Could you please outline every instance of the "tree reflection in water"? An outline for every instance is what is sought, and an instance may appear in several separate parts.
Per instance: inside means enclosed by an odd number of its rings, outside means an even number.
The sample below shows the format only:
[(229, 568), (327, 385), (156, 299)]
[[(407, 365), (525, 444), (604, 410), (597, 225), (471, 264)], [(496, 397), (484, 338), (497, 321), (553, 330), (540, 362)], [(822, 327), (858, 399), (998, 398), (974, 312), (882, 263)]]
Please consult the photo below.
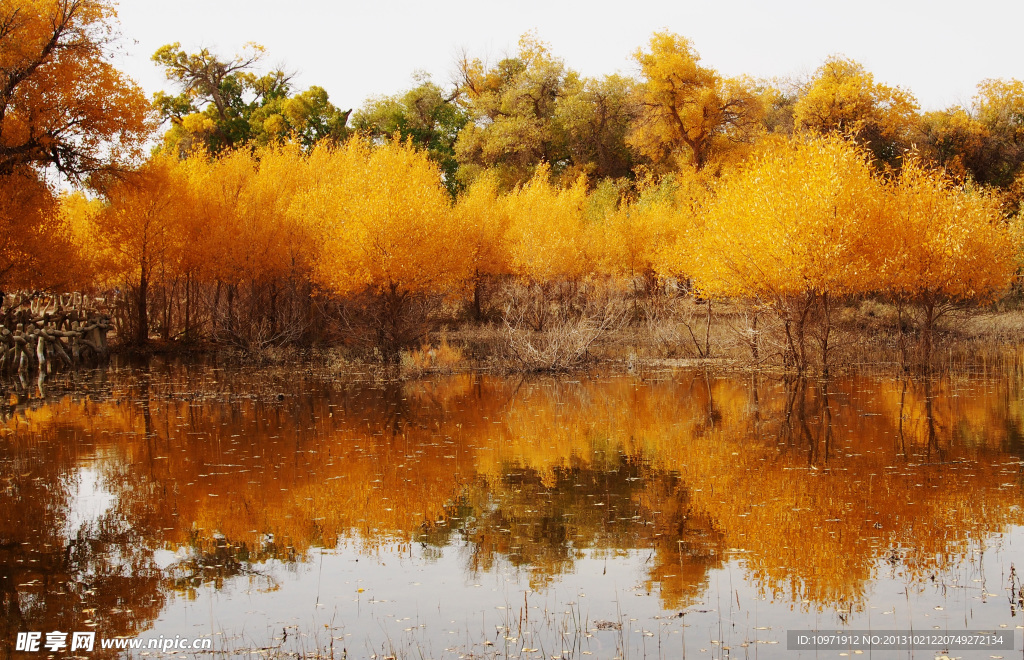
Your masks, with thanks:
[[(649, 551), (644, 584), (668, 610), (682, 609), (707, 593), (709, 573), (738, 556), (749, 580), (768, 597), (790, 599), (803, 608), (862, 609), (880, 565), (916, 581), (964, 561), (969, 545), (1024, 521), (1021, 385), (1012, 373), (983, 379), (896, 380), (861, 377), (817, 381), (718, 376), (704, 371), (672, 373), (657, 381), (618, 377), (574, 381), (465, 375), (403, 383), (355, 383), (283, 371), (158, 367), (119, 370), (4, 396), (0, 446), (0, 646), (9, 656), (16, 631), (102, 629), (105, 635), (136, 635), (148, 628), (175, 596), (194, 597), (197, 588), (242, 580), (262, 591), (288, 587), (260, 567), (270, 561), (301, 562), (311, 549), (355, 538), (366, 552), (378, 546), (464, 547), (464, 569), (471, 575), (505, 564), (527, 572), (534, 590), (571, 571), (582, 556), (613, 558), (629, 551)], [(83, 485), (91, 481), (108, 505), (91, 517), (81, 515)]]

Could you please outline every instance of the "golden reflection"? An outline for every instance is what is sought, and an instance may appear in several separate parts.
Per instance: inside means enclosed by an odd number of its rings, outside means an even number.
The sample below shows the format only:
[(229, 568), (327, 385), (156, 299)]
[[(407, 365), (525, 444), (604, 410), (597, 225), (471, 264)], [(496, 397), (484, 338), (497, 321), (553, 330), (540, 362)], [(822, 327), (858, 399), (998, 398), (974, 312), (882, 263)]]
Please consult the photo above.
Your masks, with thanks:
[[(169, 592), (193, 598), (198, 587), (241, 577), (263, 591), (280, 587), (259, 569), (263, 561), (300, 561), (312, 547), (332, 547), (350, 538), (363, 548), (466, 545), (466, 571), (488, 571), (501, 561), (526, 570), (535, 589), (573, 568), (580, 556), (648, 550), (646, 587), (659, 594), (665, 608), (680, 609), (702, 597), (711, 571), (735, 556), (765, 593), (810, 607), (861, 608), (880, 562), (916, 580), (951, 566), (976, 542), (1024, 520), (1021, 384), (1012, 378), (914, 381), (854, 377), (825, 383), (714, 376), (706, 372), (679, 372), (658, 382), (621, 377), (576, 381), (552, 379), (510, 380), (473, 374), (405, 384), (357, 384), (200, 369), (114, 372), (82, 394), (8, 395), (0, 432), (0, 596), (3, 606), (0, 644), (21, 630), (85, 630), (95, 624), (111, 634), (137, 634), (157, 616)], [(75, 511), (86, 490), (108, 503), (97, 518), (83, 520)], [(153, 558), (158, 549), (176, 553), (170, 566), (158, 567)]]

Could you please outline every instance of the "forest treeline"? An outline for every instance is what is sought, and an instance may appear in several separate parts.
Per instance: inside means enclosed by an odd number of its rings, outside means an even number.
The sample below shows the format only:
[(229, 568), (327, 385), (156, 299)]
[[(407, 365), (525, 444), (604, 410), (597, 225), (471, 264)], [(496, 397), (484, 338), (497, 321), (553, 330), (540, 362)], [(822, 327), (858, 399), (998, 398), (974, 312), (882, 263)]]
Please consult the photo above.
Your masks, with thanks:
[[(922, 113), (911, 92), (877, 82), (861, 64), (840, 56), (829, 57), (808, 80), (729, 79), (704, 63), (686, 38), (660, 31), (635, 52), (636, 76), (581, 77), (534, 35), (524, 35), (515, 52), (493, 63), (465, 55), (455, 64), (457, 83), (446, 89), (421, 74), (407, 93), (373, 99), (353, 112), (336, 108), (320, 86), (296, 91), (289, 73), (261, 68), (262, 48), (254, 45), (228, 60), (208, 50), (188, 54), (178, 43), (162, 47), (153, 57), (172, 89), (150, 99), (108, 61), (113, 11), (108, 0), (0, 0), (0, 288), (107, 293), (122, 341), (226, 342), (248, 347), (357, 338), (387, 361), (419, 341), (432, 320), (494, 321), (545, 333), (559, 320), (607, 318), (610, 298), (625, 300), (692, 293), (707, 302), (729, 300), (744, 310), (752, 357), (759, 360), (758, 318), (773, 319), (781, 363), (802, 372), (812, 363), (828, 369), (834, 310), (868, 295), (895, 308), (900, 332), (911, 325), (928, 355), (935, 323), (951, 306), (989, 303), (1010, 291), (1020, 264), (1019, 219), (1024, 190), (1024, 81), (984, 80), (969, 105)], [(53, 173), (81, 186), (82, 193), (59, 192)]]

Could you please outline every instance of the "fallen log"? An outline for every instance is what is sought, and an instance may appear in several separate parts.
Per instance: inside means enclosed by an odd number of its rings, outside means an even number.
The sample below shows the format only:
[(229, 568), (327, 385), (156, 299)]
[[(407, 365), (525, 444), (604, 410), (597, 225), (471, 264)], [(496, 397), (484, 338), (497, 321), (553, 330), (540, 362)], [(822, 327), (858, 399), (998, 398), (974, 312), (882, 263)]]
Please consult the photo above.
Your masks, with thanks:
[(5, 310), (0, 310), (0, 374), (15, 372), (24, 374), (33, 369), (45, 372), (60, 366), (75, 367), (90, 355), (96, 359), (105, 359), (109, 352), (107, 334), (112, 326), (108, 315), (97, 313), (87, 315), (76, 309), (64, 310), (57, 301), (50, 305), (27, 305), (23, 301)]

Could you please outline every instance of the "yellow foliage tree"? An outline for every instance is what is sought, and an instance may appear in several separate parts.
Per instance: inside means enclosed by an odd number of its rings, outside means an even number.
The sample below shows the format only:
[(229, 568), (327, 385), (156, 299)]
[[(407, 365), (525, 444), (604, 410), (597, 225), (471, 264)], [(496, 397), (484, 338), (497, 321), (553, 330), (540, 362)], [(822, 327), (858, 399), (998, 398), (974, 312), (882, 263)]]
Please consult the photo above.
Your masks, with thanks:
[(869, 145), (876, 158), (891, 165), (897, 165), (904, 146), (910, 144), (912, 130), (916, 128), (918, 105), (913, 96), (907, 91), (875, 82), (873, 75), (857, 62), (838, 56), (832, 56), (816, 71), (814, 79), (794, 107), (794, 121), (798, 129), (807, 129), (820, 133), (837, 132)]
[(652, 36), (648, 51), (638, 50), (634, 56), (641, 68), (645, 80), (639, 88), (640, 116), (628, 140), (631, 145), (656, 163), (674, 165), (677, 160), (701, 169), (717, 158), (721, 158), (737, 144), (749, 142), (756, 136), (763, 111), (761, 102), (744, 81), (724, 78), (714, 70), (701, 65), (699, 56), (688, 39), (666, 32), (658, 32)]
[(189, 316), (198, 283), (212, 288), (212, 303), (209, 314), (214, 336), (250, 349), (299, 340), (309, 324), (310, 282), (316, 244), (305, 225), (288, 212), (296, 196), (310, 185), (311, 173), (300, 144), (294, 143), (223, 152), (214, 158), (197, 151), (179, 164), (193, 194), (187, 223), (181, 228), (191, 246), (184, 268), (185, 303), (182, 315)]
[(1024, 81), (1013, 79), (987, 79), (978, 84), (978, 92), (974, 100), (977, 108), (978, 119), (1003, 140), (1017, 147), (1018, 157), (1024, 143)]
[(557, 106), (569, 87), (576, 87), (578, 74), (567, 69), (562, 61), (550, 53), (549, 46), (532, 33), (526, 33), (520, 38), (516, 55), (503, 59), (491, 68), (478, 59), (463, 58), (459, 65), (460, 95), (471, 119), (460, 131), (453, 149), (460, 165), (458, 176), (463, 183), (468, 183), (485, 169), (493, 169), (499, 173), (503, 187), (507, 189), (527, 181), (540, 163), (558, 164), (566, 161), (564, 142), (556, 127), (555, 115)]
[(462, 246), (463, 237), (438, 168), (424, 152), (417, 151), (408, 143), (390, 142), (375, 148), (362, 139), (352, 139), (339, 147), (320, 145), (310, 158), (323, 177), (299, 197), (293, 211), (322, 240), (314, 273), (315, 280), (330, 291), (345, 296), (369, 294), (373, 300), (371, 312), (378, 346), (389, 360), (397, 359), (399, 350), (420, 338), (420, 330), (410, 322), (410, 310), (418, 300), (461, 292), (469, 278), (470, 263)]
[(925, 137), (925, 153), (943, 167), (952, 176), (959, 180), (964, 180), (969, 174), (976, 180), (984, 182), (987, 175), (988, 146), (991, 136), (986, 126), (961, 107), (954, 107), (943, 111), (935, 111), (926, 113), (921, 117), (920, 128)]
[(89, 174), (115, 166), (136, 155), (151, 130), (149, 105), (141, 89), (108, 62), (114, 12), (110, 0), (0, 0), (0, 237), (0, 287), (63, 288), (74, 286), (80, 269), (72, 261), (75, 252), (62, 225), (57, 199), (41, 171), (50, 168), (77, 182)]
[(157, 156), (129, 175), (114, 180), (104, 191), (108, 204), (95, 218), (95, 234), (119, 280), (126, 289), (126, 313), (121, 330), (127, 335), (126, 339), (140, 345), (149, 342), (151, 289), (155, 279), (162, 283), (172, 276), (188, 246), (182, 242), (183, 232), (179, 229), (187, 207), (188, 190), (183, 179), (176, 170), (176, 162), (172, 157)]
[(909, 160), (904, 166), (899, 178), (889, 185), (887, 222), (884, 229), (874, 234), (877, 265), (872, 271), (878, 285), (892, 296), (900, 309), (908, 302), (920, 308), (921, 346), (925, 363), (930, 359), (933, 327), (937, 319), (950, 310), (952, 303), (986, 302), (1008, 287), (1017, 265), (1014, 242), (1000, 211), (999, 198), (985, 190), (957, 185), (941, 172), (926, 168), (918, 160)]
[(115, 269), (107, 250), (97, 231), (99, 214), (103, 212), (105, 202), (99, 198), (90, 198), (80, 190), (59, 196), (59, 212), (62, 226), (72, 244), (77, 247), (78, 255), (72, 287), (83, 290), (95, 289), (100, 290), (117, 287)]
[(884, 230), (884, 191), (863, 151), (839, 137), (817, 137), (772, 144), (743, 168), (724, 179), (709, 210), (704, 234), (695, 256), (693, 274), (698, 289), (708, 295), (742, 299), (767, 306), (779, 316), (785, 328), (785, 355), (787, 364), (801, 371), (806, 369), (805, 328), (816, 302), (822, 311), (821, 343), (823, 370), (828, 368), (829, 307), (836, 298), (868, 289), (874, 285), (870, 236)]
[(35, 171), (19, 167), (14, 173), (0, 176), (0, 272), (0, 290), (10, 288), (61, 288), (71, 285), (78, 274), (72, 260), (75, 252), (58, 213), (58, 203), (49, 187)]
[[(254, 150), (243, 149), (226, 152), (215, 158), (196, 153), (185, 163), (203, 222), (203, 227), (191, 227), (201, 235), (202, 257), (193, 264), (203, 278), (216, 283), (214, 319), (215, 331), (242, 345), (279, 343), (286, 340), (295, 340), (308, 320), (305, 316), (309, 292), (300, 283), (309, 281), (316, 256), (316, 244), (304, 223), (288, 213), (296, 197), (310, 186), (310, 168), (299, 144), (293, 143), (282, 146), (270, 145)], [(227, 309), (223, 315), (218, 312), (221, 288), (225, 294)]]
[(458, 222), (463, 233), (470, 263), (470, 270), (473, 280), (473, 293), (472, 310), (476, 321), (483, 317), (483, 288), (487, 279), (510, 274), (510, 258), (506, 236), (510, 221), (507, 209), (499, 200), (499, 183), (495, 174), (489, 172), (478, 177), (458, 199), (455, 210)]
[(0, 0), (0, 175), (9, 175), (22, 166), (51, 167), (74, 179), (122, 161), (127, 156), (137, 155), (152, 128), (149, 121), (151, 109), (141, 89), (108, 62), (110, 36), (116, 15), (111, 0)]
[(586, 180), (581, 176), (571, 187), (563, 188), (551, 184), (549, 180), (550, 171), (547, 165), (541, 165), (526, 184), (508, 193), (503, 200), (511, 220), (508, 234), (511, 268), (515, 274), (538, 283), (550, 283), (579, 280), (593, 270), (593, 254), (588, 250), (585, 211), (587, 204)]
[(617, 277), (643, 277), (649, 289), (658, 277), (687, 277), (690, 270), (688, 245), (692, 243), (702, 222), (702, 208), (711, 195), (706, 178), (691, 167), (682, 167), (678, 171), (660, 178), (648, 177), (638, 182), (636, 194), (631, 196), (624, 195), (616, 208), (595, 229), (595, 244), (599, 246), (599, 269), (605, 274)]
[(979, 83), (974, 101), (976, 119), (987, 129), (989, 139), (985, 146), (982, 167), (978, 168), (975, 177), (980, 182), (1001, 187), (1005, 192), (1005, 208), (1011, 213), (1017, 211), (1024, 202), (1024, 81), (1013, 79), (988, 79)]

